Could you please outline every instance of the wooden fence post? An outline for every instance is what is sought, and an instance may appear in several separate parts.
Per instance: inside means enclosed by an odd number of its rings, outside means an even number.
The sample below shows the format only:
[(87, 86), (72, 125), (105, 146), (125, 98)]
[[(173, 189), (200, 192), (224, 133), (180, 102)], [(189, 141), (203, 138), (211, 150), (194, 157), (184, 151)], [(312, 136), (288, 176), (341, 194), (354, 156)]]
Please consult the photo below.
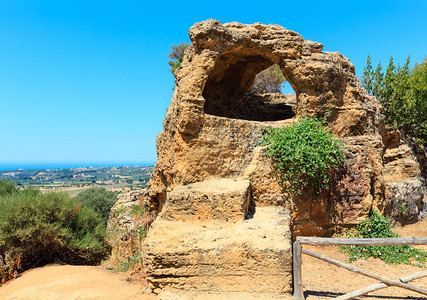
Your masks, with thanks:
[(302, 273), (301, 269), (302, 261), (302, 254), (301, 245), (298, 241), (298, 236), (297, 239), (293, 244), (293, 276), (294, 290), (294, 294), (295, 300), (304, 300), (304, 297), (302, 289)]

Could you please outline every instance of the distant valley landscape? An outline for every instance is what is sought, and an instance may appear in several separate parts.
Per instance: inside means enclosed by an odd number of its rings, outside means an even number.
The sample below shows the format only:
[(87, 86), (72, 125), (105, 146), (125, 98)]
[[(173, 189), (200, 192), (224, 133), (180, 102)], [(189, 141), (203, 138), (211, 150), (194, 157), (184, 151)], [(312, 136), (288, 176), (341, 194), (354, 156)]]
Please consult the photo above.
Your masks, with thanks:
[(138, 189), (145, 188), (153, 168), (152, 166), (121, 166), (119, 167), (85, 167), (57, 169), (36, 169), (26, 170), (22, 169), (12, 170), (0, 170), (0, 180), (8, 180), (13, 182), (23, 188), (31, 186), (41, 189), (43, 191), (66, 191), (73, 196), (86, 189), (92, 187), (102, 187), (108, 190), (121, 191), (132, 189)]

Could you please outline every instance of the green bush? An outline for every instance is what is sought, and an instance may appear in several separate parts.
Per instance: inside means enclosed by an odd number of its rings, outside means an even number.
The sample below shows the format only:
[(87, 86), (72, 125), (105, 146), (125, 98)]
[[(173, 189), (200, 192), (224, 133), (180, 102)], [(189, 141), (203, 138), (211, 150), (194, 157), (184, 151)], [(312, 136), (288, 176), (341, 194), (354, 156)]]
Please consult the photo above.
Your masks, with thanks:
[[(390, 264), (410, 264), (424, 266), (427, 256), (427, 252), (414, 248), (409, 245), (376, 246), (367, 246), (342, 246), (341, 250), (349, 255), (351, 262), (361, 258), (366, 259), (370, 257), (379, 258)], [(388, 219), (374, 211), (372, 211), (368, 219), (356, 226), (355, 230), (349, 230), (345, 233), (345, 237), (354, 238), (396, 238), (400, 236), (392, 231), (392, 225)]]
[(399, 130), (404, 134), (415, 137), (422, 144), (427, 145), (427, 60), (415, 65), (414, 69), (409, 68), (410, 60), (410, 56), (402, 67), (398, 64), (396, 67), (392, 56), (385, 72), (381, 71), (383, 70), (380, 62), (374, 71), (369, 54), (368, 56), (366, 68), (365, 66), (361, 80), (363, 87), (367, 90), (369, 94), (375, 96), (382, 104), (386, 123), (390, 126)]
[(15, 184), (6, 179), (7, 180), (4, 180), (0, 181), (0, 197), (16, 193), (18, 190)]
[(105, 190), (104, 188), (90, 188), (78, 194), (74, 199), (76, 202), (80, 202), (83, 206), (88, 207), (92, 209), (97, 212), (105, 224), (107, 224), (111, 209), (117, 200), (117, 193)]
[(273, 159), (280, 180), (285, 189), (293, 195), (301, 194), (302, 190), (308, 186), (312, 186), (317, 193), (324, 189), (329, 189), (329, 183), (331, 172), (336, 171), (344, 164), (345, 156), (343, 149), (344, 145), (323, 127), (321, 122), (317, 118), (301, 117), (298, 122), (280, 129), (274, 128), (269, 128), (264, 135), (262, 144), (267, 145), (267, 155)]
[(43, 194), (34, 189), (27, 189), (21, 192), (0, 197), (0, 279), (4, 280), (7, 274), (59, 261), (74, 264), (96, 264), (108, 254), (108, 248), (105, 242), (106, 228), (98, 214), (93, 210), (74, 201), (65, 193), (51, 193)]

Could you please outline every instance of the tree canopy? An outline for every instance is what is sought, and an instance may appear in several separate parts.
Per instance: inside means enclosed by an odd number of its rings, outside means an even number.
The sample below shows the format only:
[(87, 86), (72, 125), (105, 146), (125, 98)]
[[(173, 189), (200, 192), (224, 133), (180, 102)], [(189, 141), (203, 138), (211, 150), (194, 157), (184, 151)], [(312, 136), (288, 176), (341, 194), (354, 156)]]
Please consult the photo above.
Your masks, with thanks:
[(414, 137), (420, 142), (425, 145), (427, 141), (427, 60), (425, 59), (422, 63), (418, 64), (412, 69), (409, 67), (410, 59), (409, 55), (404, 65), (395, 65), (393, 57), (390, 58), (388, 66), (384, 73), (380, 62), (374, 71), (369, 54), (367, 58), (367, 63), (362, 75), (361, 82), (370, 95), (374, 96), (382, 103), (386, 123), (391, 126), (399, 130), (403, 133)]
[(170, 59), (168, 63), (170, 67), (170, 72), (173, 74), (180, 66), (183, 60), (185, 50), (189, 47), (189, 43), (183, 42), (175, 46), (173, 44), (172, 49), (168, 56)]
[(283, 85), (286, 81), (286, 79), (283, 74), (278, 64), (274, 64), (268, 68), (257, 74), (251, 87), (251, 92), (256, 94), (273, 93), (281, 93)]
[(84, 206), (86, 206), (94, 210), (101, 218), (104, 222), (106, 224), (108, 220), (112, 206), (116, 203), (117, 199), (117, 193), (109, 191), (103, 188), (90, 188), (84, 191), (83, 191), (77, 195), (74, 199), (76, 202), (80, 202)]
[(18, 190), (15, 184), (6, 179), (7, 180), (4, 180), (0, 181), (0, 197), (3, 196), (10, 195), (16, 193)]

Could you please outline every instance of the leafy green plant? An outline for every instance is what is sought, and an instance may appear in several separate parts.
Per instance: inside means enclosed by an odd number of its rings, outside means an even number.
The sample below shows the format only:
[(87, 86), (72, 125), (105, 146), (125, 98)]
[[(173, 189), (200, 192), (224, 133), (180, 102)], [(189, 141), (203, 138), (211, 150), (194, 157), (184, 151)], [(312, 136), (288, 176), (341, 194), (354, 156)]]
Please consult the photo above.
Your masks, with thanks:
[(427, 60), (415, 65), (414, 69), (409, 68), (410, 60), (410, 55), (403, 66), (393, 64), (395, 63), (392, 56), (384, 74), (380, 62), (374, 72), (372, 67), (370, 55), (367, 56), (367, 64), (363, 72), (361, 79), (362, 84), (369, 94), (376, 97), (382, 104), (386, 123), (390, 126), (397, 129), (406, 134), (414, 137), (421, 143), (426, 145), (427, 141), (427, 121), (426, 117), (427, 113)]
[(120, 216), (120, 214), (121, 214), (127, 210), (127, 207), (126, 206), (122, 206), (115, 211), (115, 216), (116, 218)]
[[(409, 245), (376, 246), (356, 246), (342, 246), (339, 248), (350, 256), (349, 260), (351, 262), (361, 258), (366, 259), (370, 257), (379, 258), (390, 264), (408, 264), (424, 266), (427, 258), (427, 252), (415, 248)], [(374, 209), (368, 218), (357, 226), (352, 230), (347, 230), (344, 236), (350, 238), (396, 238), (400, 236), (392, 231), (393, 226), (387, 218), (379, 214)]]
[(76, 201), (81, 203), (85, 206), (90, 208), (97, 212), (105, 224), (107, 224), (110, 213), (112, 206), (116, 203), (117, 199), (117, 193), (108, 191), (104, 188), (90, 188), (78, 194), (74, 199)]
[(278, 64), (273, 64), (273, 65), (257, 74), (251, 87), (250, 90), (253, 93), (259, 94), (268, 93), (282, 93), (283, 84), (287, 81), (283, 74)]
[(331, 173), (338, 171), (345, 161), (345, 155), (343, 151), (344, 145), (322, 126), (322, 122), (315, 117), (311, 118), (303, 116), (296, 122), (291, 125), (279, 129), (275, 128), (269, 128), (264, 135), (262, 144), (267, 145), (267, 149), (266, 154), (273, 159), (280, 180), (285, 189), (293, 195), (301, 194), (302, 190), (308, 186), (313, 186), (315, 191), (318, 193), (323, 189), (329, 189), (329, 182)]
[(9, 279), (10, 275), (31, 268), (59, 261), (74, 264), (97, 264), (108, 254), (109, 248), (105, 242), (106, 228), (98, 214), (91, 208), (84, 206), (70, 198), (67, 193), (48, 193), (44, 194), (33, 188), (25, 190), (0, 197), (0, 272), (2, 281)]
[(130, 215), (134, 217), (139, 216), (137, 215), (141, 215), (142, 216), (145, 212), (145, 211), (144, 207), (137, 204), (132, 204), (130, 207)]
[(18, 192), (18, 190), (15, 184), (6, 179), (7, 180), (1, 180), (0, 183), (0, 197), (16, 193)]
[(174, 74), (176, 70), (180, 67), (183, 60), (185, 51), (190, 45), (186, 42), (182, 42), (181, 44), (175, 45), (172, 46), (172, 49), (168, 56), (170, 59), (168, 63), (170, 67), (170, 71), (173, 75)]
[(407, 207), (403, 204), (402, 203), (399, 207), (399, 212), (403, 215), (407, 215), (408, 213), (408, 209), (409, 211), (408, 207)]

